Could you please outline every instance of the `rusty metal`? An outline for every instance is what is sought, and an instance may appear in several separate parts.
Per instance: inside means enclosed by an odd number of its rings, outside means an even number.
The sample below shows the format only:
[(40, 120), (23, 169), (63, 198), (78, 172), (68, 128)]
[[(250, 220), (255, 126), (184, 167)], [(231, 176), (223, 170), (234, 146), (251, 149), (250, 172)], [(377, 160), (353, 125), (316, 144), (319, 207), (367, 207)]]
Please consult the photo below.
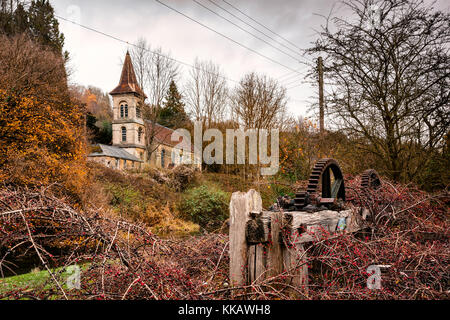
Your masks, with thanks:
[[(346, 198), (344, 180), (342, 172), (336, 160), (329, 158), (325, 158), (317, 161), (314, 166), (311, 173), (305, 190), (297, 190), (293, 199), (288, 196), (284, 196), (278, 197), (277, 202), (268, 209), (270, 210), (277, 211), (281, 209), (285, 211), (298, 211), (315, 212), (328, 209), (341, 211), (345, 205)], [(381, 185), (381, 181), (377, 172), (373, 169), (367, 169), (361, 176), (361, 190), (373, 190), (378, 189)]]
[[(345, 190), (343, 174), (336, 160), (329, 158), (325, 158), (316, 162), (309, 178), (308, 183), (307, 190), (297, 192), (294, 200), (296, 209), (300, 210), (312, 203), (317, 205), (321, 205), (328, 207), (335, 205), (339, 199), (345, 202)], [(333, 175), (334, 181), (331, 180), (331, 172)], [(321, 182), (321, 188), (318, 187)]]
[(369, 169), (365, 171), (364, 171), (362, 175), (361, 176), (361, 188), (364, 190), (368, 190), (370, 189), (375, 190), (381, 187), (381, 181), (379, 176), (377, 172), (373, 169)]
[(277, 202), (278, 206), (289, 211), (290, 211), (295, 209), (295, 204), (294, 199), (292, 199), (288, 196), (281, 196), (277, 198)]

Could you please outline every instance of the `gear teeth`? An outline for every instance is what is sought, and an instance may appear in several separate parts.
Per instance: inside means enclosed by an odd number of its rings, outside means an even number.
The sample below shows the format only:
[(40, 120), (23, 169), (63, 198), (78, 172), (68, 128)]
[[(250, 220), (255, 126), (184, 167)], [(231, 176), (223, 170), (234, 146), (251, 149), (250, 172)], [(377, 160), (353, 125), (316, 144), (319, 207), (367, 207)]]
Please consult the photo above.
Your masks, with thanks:
[(297, 192), (295, 199), (295, 206), (298, 211), (307, 205), (307, 198), (316, 196), (320, 180), (324, 171), (332, 162), (337, 164), (335, 160), (330, 158), (324, 158), (317, 161), (314, 166), (309, 177), (307, 186), (305, 191)]
[(296, 197), (294, 199), (294, 203), (297, 210), (300, 210), (307, 205), (307, 203), (308, 193), (303, 191), (296, 193)]
[(378, 189), (381, 185), (381, 181), (377, 172), (373, 169), (369, 169), (365, 171), (364, 171), (361, 176), (361, 189), (366, 190), (370, 189), (374, 190)]

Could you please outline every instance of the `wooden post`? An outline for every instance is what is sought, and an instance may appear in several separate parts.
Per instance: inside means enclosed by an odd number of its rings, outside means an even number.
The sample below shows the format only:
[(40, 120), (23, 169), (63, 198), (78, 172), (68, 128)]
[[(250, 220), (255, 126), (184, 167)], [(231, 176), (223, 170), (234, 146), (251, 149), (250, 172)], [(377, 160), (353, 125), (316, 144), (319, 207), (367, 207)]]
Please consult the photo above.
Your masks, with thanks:
[(248, 250), (248, 245), (246, 239), (246, 225), (250, 218), (250, 212), (262, 212), (262, 201), (258, 192), (252, 189), (246, 193), (242, 192), (233, 192), (230, 203), (230, 225), (229, 232), (230, 244), (229, 248), (230, 256), (230, 280), (232, 286), (241, 286), (246, 284), (247, 276)]
[(270, 244), (268, 252), (267, 263), (267, 277), (275, 276), (283, 272), (283, 264), (282, 249), (280, 240), (282, 236), (281, 234), (282, 230), (283, 214), (282, 212), (273, 212), (271, 216), (271, 238), (269, 244)]
[(315, 213), (295, 211), (287, 212), (262, 211), (262, 201), (258, 192), (252, 189), (247, 192), (236, 192), (232, 194), (230, 205), (230, 227), (229, 231), (230, 243), (230, 281), (232, 286), (242, 286), (261, 281), (277, 276), (286, 271), (287, 276), (284, 281), (291, 286), (287, 292), (294, 298), (298, 298), (300, 290), (307, 294), (308, 276), (307, 259), (304, 247), (305, 243), (312, 243), (325, 237), (329, 239), (340, 236), (344, 232), (356, 232), (364, 226), (364, 220), (361, 216), (362, 208), (356, 208), (338, 211), (324, 210)]
[(324, 132), (324, 104), (323, 83), (323, 62), (322, 57), (318, 57), (318, 68), (319, 88), (319, 113), (320, 135), (323, 136)]

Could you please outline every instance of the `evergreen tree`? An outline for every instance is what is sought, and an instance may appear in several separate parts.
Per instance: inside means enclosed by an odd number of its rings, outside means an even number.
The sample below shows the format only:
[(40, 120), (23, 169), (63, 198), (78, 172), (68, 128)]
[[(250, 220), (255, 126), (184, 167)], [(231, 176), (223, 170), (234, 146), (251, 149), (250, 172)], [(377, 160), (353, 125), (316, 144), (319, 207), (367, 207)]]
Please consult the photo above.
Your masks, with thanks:
[[(54, 10), (48, 0), (35, 0), (31, 1), (28, 11), (25, 8), (24, 1), (18, 1), (10, 2), (6, 0), (0, 0), (0, 32), (9, 36), (25, 33), (29, 35), (32, 39), (38, 43), (53, 49), (58, 53), (63, 54), (64, 35), (59, 30), (59, 23), (54, 14)], [(68, 59), (68, 53), (64, 51), (64, 57)]]
[(54, 14), (54, 10), (48, 0), (36, 0), (32, 1), (28, 12), (30, 33), (39, 43), (54, 48), (58, 52), (62, 52), (64, 41), (64, 35), (59, 32), (59, 23)]
[(19, 3), (13, 15), (13, 24), (12, 31), (15, 35), (16, 34), (22, 33), (27, 31), (29, 26), (28, 12), (24, 8), (23, 4)]
[(184, 109), (185, 104), (182, 101), (182, 95), (180, 94), (174, 81), (172, 80), (169, 87), (166, 97), (160, 112), (159, 119), (159, 123), (164, 126), (174, 129), (185, 125), (188, 120), (188, 117)]

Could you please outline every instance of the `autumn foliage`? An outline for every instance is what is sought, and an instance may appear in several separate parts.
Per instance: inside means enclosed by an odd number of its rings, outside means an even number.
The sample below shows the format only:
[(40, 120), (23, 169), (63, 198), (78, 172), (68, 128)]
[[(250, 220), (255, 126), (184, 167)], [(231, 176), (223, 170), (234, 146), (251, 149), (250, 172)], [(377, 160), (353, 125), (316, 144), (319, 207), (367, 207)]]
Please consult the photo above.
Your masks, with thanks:
[(62, 113), (55, 109), (49, 104), (34, 97), (19, 97), (0, 90), (0, 176), (3, 182), (30, 185), (41, 184), (45, 185), (54, 182), (66, 183), (69, 189), (79, 189), (83, 183), (85, 175), (84, 168), (84, 142), (82, 138), (81, 115), (74, 107), (71, 112)]
[(11, 38), (0, 36), (3, 46), (0, 57), (0, 183), (13, 184), (31, 186), (58, 183), (66, 187), (68, 191), (74, 194), (80, 193), (81, 187), (85, 182), (85, 150), (83, 109), (79, 106), (72, 103), (67, 87), (67, 77), (63, 57), (52, 51), (31, 41), (26, 35), (19, 35)]

